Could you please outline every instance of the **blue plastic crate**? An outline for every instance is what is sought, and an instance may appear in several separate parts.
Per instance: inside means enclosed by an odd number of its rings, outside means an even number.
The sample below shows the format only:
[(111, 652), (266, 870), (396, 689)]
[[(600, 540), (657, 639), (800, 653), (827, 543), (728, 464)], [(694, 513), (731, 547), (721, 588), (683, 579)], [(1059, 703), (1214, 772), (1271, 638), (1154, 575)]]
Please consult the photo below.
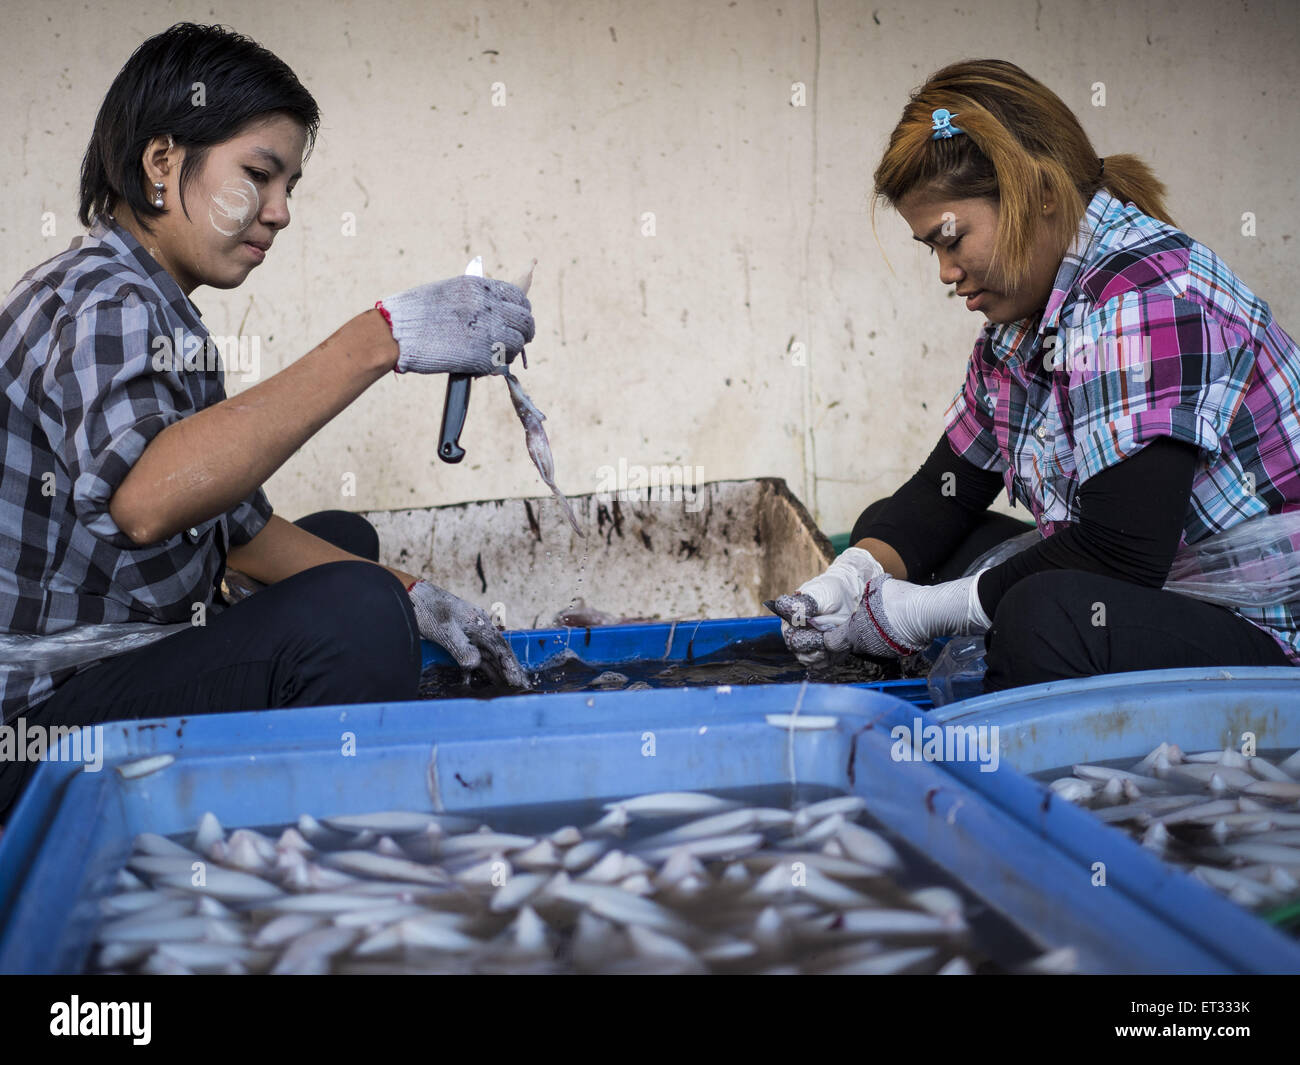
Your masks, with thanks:
[[(1000, 756), (1022, 773), (1034, 774), (1082, 763), (1141, 758), (1163, 741), (1176, 743), (1186, 751), (1239, 748), (1245, 732), (1254, 733), (1256, 749), (1300, 747), (1300, 674), (1293, 666), (1180, 669), (1129, 672), (1015, 688), (932, 709), (932, 717), (945, 723), (998, 725)], [(1293, 940), (1294, 965), (1300, 966), (1300, 944)], [(1036, 783), (1044, 798), (1052, 792)], [(1263, 927), (1265, 923), (1252, 916), (1251, 920)]]
[[(142, 830), (168, 834), (190, 831), (206, 809), (228, 826), (287, 823), (305, 811), (321, 816), (385, 809), (464, 811), (576, 800), (611, 799), (654, 790), (718, 790), (795, 781), (864, 796), (872, 816), (1013, 921), (1044, 948), (1074, 946), (1085, 970), (1103, 972), (1223, 972), (1294, 970), (1295, 945), (1066, 803), (1042, 807), (1040, 789), (1014, 772), (981, 773), (977, 764), (894, 761), (891, 728), (916, 724), (917, 708), (878, 692), (847, 686), (773, 685), (726, 689), (674, 689), (297, 709), (113, 724), (105, 728), (105, 769), (91, 774), (59, 760), (41, 766), (0, 843), (0, 972), (78, 971), (84, 965), (97, 921), (96, 904)], [(113, 769), (123, 762), (158, 753), (173, 753), (176, 761), (158, 773), (127, 781)], [(773, 726), (764, 715), (796, 711), (833, 720), (808, 731)], [(1111, 887), (1091, 887), (1090, 863), (1106, 860)], [(642, 756), (647, 730), (656, 734), (656, 757)], [(345, 732), (355, 737), (356, 755), (340, 755)]]
[[(524, 667), (535, 669), (568, 650), (586, 664), (613, 669), (624, 663), (661, 661), (667, 664), (745, 656), (747, 652), (767, 653), (784, 650), (779, 619), (771, 615), (762, 617), (631, 624), (597, 627), (507, 631), (504, 635)], [(924, 708), (932, 705), (925, 678), (861, 683), (856, 686), (884, 692)], [(455, 664), (443, 647), (422, 640), (423, 667)]]
[(1137, 761), (1162, 741), (1176, 742), (1186, 751), (1240, 746), (1242, 731), (1254, 731), (1258, 749), (1300, 745), (1300, 670), (1287, 666), (1184, 669), (1126, 672), (1022, 687), (980, 696), (930, 710), (936, 721), (998, 724), (1002, 757), (1022, 772), (1033, 773), (1074, 764), (1130, 757)]

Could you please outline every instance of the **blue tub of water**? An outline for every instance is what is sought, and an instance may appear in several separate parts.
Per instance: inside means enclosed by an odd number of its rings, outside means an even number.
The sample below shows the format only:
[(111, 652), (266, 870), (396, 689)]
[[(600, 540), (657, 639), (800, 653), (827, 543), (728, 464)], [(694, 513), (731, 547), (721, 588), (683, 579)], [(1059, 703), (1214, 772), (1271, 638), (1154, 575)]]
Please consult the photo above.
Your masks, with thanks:
[[(788, 654), (780, 635), (780, 619), (770, 615), (762, 617), (631, 624), (597, 627), (507, 631), (504, 635), (521, 663), (532, 671), (569, 653), (588, 665), (616, 671), (623, 665), (661, 662), (665, 665), (724, 661), (729, 658), (762, 657)], [(854, 685), (887, 693), (923, 708), (933, 705), (925, 678), (867, 682)], [(423, 667), (451, 666), (455, 663), (445, 649), (428, 641), (422, 641)], [(933, 649), (935, 654), (942, 646), (941, 641)]]
[[(1040, 774), (1082, 763), (1139, 760), (1162, 742), (1176, 743), (1186, 752), (1242, 747), (1249, 733), (1257, 750), (1300, 748), (1300, 675), (1294, 667), (1222, 667), (1128, 672), (1035, 685), (984, 695), (929, 711), (935, 720), (956, 725), (997, 725), (1000, 756), (1024, 774)], [(1291, 971), (1300, 970), (1300, 941), (1291, 940)], [(1042, 783), (1034, 783), (1044, 803), (1055, 797)], [(1264, 928), (1266, 923), (1253, 916), (1249, 919)]]
[(1288, 666), (1181, 669), (1126, 672), (1033, 685), (987, 694), (930, 710), (937, 722), (998, 724), (1001, 756), (1023, 773), (1035, 773), (1059, 767), (1122, 758), (1140, 759), (1162, 741), (1174, 742), (1188, 752), (1241, 746), (1243, 732), (1253, 732), (1257, 749), (1300, 746), (1300, 670)]
[[(1292, 967), (1295, 947), (1233, 905), (1168, 869), (1123, 837), (1066, 803), (1042, 806), (1040, 789), (1014, 771), (985, 772), (974, 762), (897, 761), (894, 728), (913, 728), (924, 717), (915, 707), (889, 695), (850, 686), (774, 685), (743, 688), (671, 689), (297, 709), (113, 724), (104, 728), (104, 768), (95, 774), (58, 760), (41, 766), (0, 843), (0, 972), (80, 972), (97, 924), (97, 897), (108, 891), (138, 832), (180, 833), (192, 830), (205, 810), (213, 810), (225, 826), (287, 824), (305, 812), (323, 816), (391, 809), (457, 812), (520, 807), (575, 800), (609, 800), (649, 791), (811, 786), (865, 797), (871, 817), (900, 843), (919, 852), (1031, 937), (1036, 949), (1075, 947), (1081, 970), (1093, 972), (1275, 972)], [(175, 757), (164, 770), (125, 780), (115, 766), (161, 752)], [(816, 728), (794, 729), (769, 723), (767, 714), (796, 714)], [(1091, 862), (1106, 860), (1111, 886), (1091, 887)], [(655, 736), (655, 756), (644, 756), (647, 732)], [(356, 753), (340, 753), (350, 736)]]

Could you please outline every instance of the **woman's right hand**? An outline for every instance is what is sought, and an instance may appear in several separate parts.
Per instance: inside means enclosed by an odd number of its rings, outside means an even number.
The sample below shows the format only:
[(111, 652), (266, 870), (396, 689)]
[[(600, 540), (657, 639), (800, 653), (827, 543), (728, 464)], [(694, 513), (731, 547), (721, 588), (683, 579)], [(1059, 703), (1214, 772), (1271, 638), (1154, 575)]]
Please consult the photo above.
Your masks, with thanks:
[(505, 372), (509, 364), (533, 338), (536, 330), (529, 300), (519, 287), (499, 280), (465, 275), (417, 287), (382, 299), (377, 305), (389, 322), (399, 353), (395, 369), (399, 372), (470, 374), (476, 376)]
[(825, 573), (806, 582), (794, 593), (779, 596), (774, 603), (775, 612), (782, 618), (782, 633), (788, 648), (805, 664), (810, 665), (825, 660), (825, 652), (821, 650), (819, 634), (844, 623), (860, 607), (868, 582), (885, 572), (883, 567), (865, 548), (851, 547), (838, 556)]
[(451, 593), (420, 578), (407, 589), (421, 636), (447, 650), (462, 668), (467, 671), (482, 667), (492, 681), (525, 691), (530, 686), (527, 676), (510, 646), (485, 612)]

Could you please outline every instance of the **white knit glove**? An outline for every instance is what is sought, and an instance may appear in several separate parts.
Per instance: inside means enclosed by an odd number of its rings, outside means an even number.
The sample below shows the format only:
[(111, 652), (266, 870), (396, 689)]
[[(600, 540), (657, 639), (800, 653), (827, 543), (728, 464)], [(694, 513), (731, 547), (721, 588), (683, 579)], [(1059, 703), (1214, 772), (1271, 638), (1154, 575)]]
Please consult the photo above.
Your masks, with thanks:
[(825, 660), (819, 634), (846, 622), (860, 605), (867, 583), (873, 578), (884, 573), (883, 567), (867, 550), (853, 546), (838, 556), (825, 573), (806, 582), (795, 593), (778, 596), (772, 608), (782, 619), (782, 634), (789, 649), (806, 665), (813, 665)]
[(399, 372), (470, 374), (476, 376), (505, 372), (509, 363), (534, 338), (535, 326), (530, 303), (520, 288), (500, 280), (464, 275), (428, 284), (386, 297), (376, 304), (388, 321), (400, 352), (395, 368)]
[(932, 586), (918, 585), (883, 574), (869, 581), (861, 607), (842, 625), (824, 634), (823, 647), (831, 654), (847, 652), (874, 658), (897, 659), (924, 649), (938, 636), (980, 634), (992, 625), (981, 605), (978, 594), (978, 580), (984, 569), (977, 574)]
[(446, 649), (463, 669), (471, 670), (481, 666), (494, 681), (507, 683), (510, 687), (525, 689), (530, 686), (526, 676), (511, 648), (486, 613), (443, 589), (421, 579), (414, 582), (408, 590), (421, 636)]
[[(867, 584), (872, 578), (884, 573), (883, 567), (867, 550), (852, 546), (838, 556), (823, 574), (804, 583), (794, 595), (782, 595), (776, 601), (776, 611), (797, 625), (798, 607), (804, 607), (803, 624), (825, 631), (844, 623), (860, 605)], [(812, 604), (795, 602), (799, 596), (805, 596), (812, 600)]]

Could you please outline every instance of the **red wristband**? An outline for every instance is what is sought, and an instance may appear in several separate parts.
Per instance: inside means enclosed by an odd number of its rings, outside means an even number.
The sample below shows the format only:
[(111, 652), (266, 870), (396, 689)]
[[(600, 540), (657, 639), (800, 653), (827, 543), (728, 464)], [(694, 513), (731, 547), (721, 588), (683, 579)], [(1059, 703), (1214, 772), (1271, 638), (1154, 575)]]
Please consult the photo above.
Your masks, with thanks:
[[(393, 325), (390, 312), (382, 305), (382, 300), (376, 302), (375, 307), (381, 314), (388, 325), (391, 334), (393, 329)], [(395, 362), (393, 369), (393, 373), (401, 373)], [(400, 350), (399, 352), (399, 362), (400, 360)]]
[(870, 583), (862, 598), (862, 606), (866, 609), (868, 618), (881, 641), (902, 658), (914, 653), (917, 649), (904, 647), (889, 636), (885, 631), (880, 621), (871, 607), (870, 600)]

